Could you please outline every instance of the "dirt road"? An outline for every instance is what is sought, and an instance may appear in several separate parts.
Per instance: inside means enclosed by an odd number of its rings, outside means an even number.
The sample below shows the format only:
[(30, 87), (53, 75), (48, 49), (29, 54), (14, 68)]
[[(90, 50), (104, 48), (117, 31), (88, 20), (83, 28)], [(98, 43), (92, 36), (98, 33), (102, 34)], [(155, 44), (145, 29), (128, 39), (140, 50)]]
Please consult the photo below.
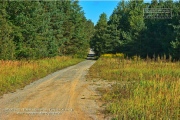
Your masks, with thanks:
[(88, 60), (89, 61), (84, 61), (78, 64), (64, 69), (51, 74), (46, 77), (32, 83), (21, 90), (17, 90), (16, 92), (12, 93), (5, 94), (0, 100), (0, 120), (102, 120), (105, 118), (101, 112), (102, 108), (101, 109), (100, 104), (98, 101), (99, 95), (96, 90), (96, 86), (91, 83), (93, 82), (85, 80), (85, 76), (87, 73), (89, 67), (96, 62)]

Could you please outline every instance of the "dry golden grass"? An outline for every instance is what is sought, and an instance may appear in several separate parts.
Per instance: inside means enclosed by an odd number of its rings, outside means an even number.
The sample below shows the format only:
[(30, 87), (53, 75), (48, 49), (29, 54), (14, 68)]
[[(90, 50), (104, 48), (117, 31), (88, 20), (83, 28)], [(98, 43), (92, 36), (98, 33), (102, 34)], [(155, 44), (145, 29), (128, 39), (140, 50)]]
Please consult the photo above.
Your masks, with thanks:
[(113, 58), (101, 57), (90, 69), (90, 74), (89, 72), (91, 78), (98, 78), (107, 80), (116, 81), (114, 85), (107, 91), (103, 91), (103, 99), (107, 104), (106, 110), (108, 114), (114, 115), (114, 119), (120, 120), (125, 119), (135, 119), (139, 120), (144, 119), (149, 120), (162, 119), (166, 120), (171, 119), (175, 120), (180, 118), (180, 62), (170, 62), (163, 60), (154, 61), (152, 60), (142, 60), (137, 57), (139, 59), (128, 60), (130, 59), (117, 58)]
[(8, 92), (12, 92), (19, 88), (21, 88), (30, 83), (33, 82), (33, 81), (43, 77), (50, 73), (54, 72), (60, 69), (64, 68), (68, 66), (73, 65), (81, 61), (82, 61), (82, 59), (74, 58), (66, 56), (64, 56), (60, 57), (48, 58), (40, 60), (21, 61), (0, 61), (0, 95), (1, 95)]

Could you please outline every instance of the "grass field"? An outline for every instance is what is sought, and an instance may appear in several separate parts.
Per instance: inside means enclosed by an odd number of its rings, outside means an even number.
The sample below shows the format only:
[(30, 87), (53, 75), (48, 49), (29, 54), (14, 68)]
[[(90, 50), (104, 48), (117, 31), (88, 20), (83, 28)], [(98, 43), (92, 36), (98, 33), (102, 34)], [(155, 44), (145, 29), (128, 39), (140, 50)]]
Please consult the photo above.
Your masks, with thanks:
[(39, 60), (21, 61), (0, 61), (0, 96), (5, 93), (10, 92), (12, 92), (19, 88), (21, 88), (30, 83), (36, 80), (45, 76), (50, 73), (54, 72), (60, 69), (76, 64), (81, 61), (84, 59), (82, 59), (62, 56), (62, 57), (47, 58), (45, 59)]
[(136, 120), (178, 120), (180, 117), (180, 62), (171, 62), (164, 60), (159, 59), (155, 61), (156, 60), (142, 60), (136, 57), (132, 60), (128, 59), (123, 59), (123, 57), (113, 57), (110, 55), (105, 55), (99, 59), (90, 69), (90, 74), (89, 72), (90, 77), (95, 79), (114, 81), (115, 84), (109, 89), (100, 89), (103, 95), (102, 99), (106, 104), (106, 113), (112, 116), (114, 120), (131, 120), (129, 119)]

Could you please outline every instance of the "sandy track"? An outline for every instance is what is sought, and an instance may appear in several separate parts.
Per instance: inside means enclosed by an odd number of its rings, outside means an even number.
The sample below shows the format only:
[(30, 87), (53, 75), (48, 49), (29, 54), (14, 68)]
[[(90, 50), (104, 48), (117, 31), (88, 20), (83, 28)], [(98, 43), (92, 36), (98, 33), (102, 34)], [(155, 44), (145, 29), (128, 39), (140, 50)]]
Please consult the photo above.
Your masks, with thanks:
[(96, 101), (98, 101), (99, 96), (95, 90), (97, 88), (92, 85), (91, 81), (88, 81), (84, 78), (88, 71), (88, 68), (96, 62), (92, 61), (88, 60), (90, 61), (85, 61), (73, 66), (64, 69), (51, 74), (46, 77), (34, 82), (27, 86), (22, 90), (18, 90), (14, 93), (9, 93), (4, 95), (0, 100), (0, 120), (100, 120), (104, 118), (103, 114), (101, 114), (101, 110), (100, 103)]

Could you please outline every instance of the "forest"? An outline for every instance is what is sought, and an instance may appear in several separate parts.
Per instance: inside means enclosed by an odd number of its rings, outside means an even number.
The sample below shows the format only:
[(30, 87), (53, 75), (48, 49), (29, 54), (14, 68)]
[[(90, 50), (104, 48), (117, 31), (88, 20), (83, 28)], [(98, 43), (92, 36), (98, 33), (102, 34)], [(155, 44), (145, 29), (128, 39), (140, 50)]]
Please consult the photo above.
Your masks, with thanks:
[[(106, 14), (104, 13), (101, 14), (98, 22), (95, 27), (95, 32), (93, 37), (90, 43), (92, 47), (98, 56), (105, 53), (124, 53), (127, 57), (135, 56), (139, 56), (143, 58), (147, 58), (148, 57), (153, 58), (164, 57), (168, 58), (172, 58), (176, 60), (180, 59), (180, 1), (166, 0), (152, 0), (151, 3), (146, 3), (141, 0), (137, 0), (127, 1), (121, 0), (117, 6), (114, 10), (109, 19), (108, 19)], [(158, 8), (160, 9), (165, 8), (170, 9), (172, 13), (171, 18), (144, 18), (143, 8)]]
[(38, 59), (57, 56), (68, 55), (79, 57), (83, 57), (88, 54), (89, 44), (90, 38), (92, 37), (94, 29), (94, 25), (91, 20), (87, 20), (82, 9), (77, 1), (71, 1), (67, 0), (59, 1), (41, 1), (43, 0), (31, 1), (28, 0), (24, 1), (17, 1), (11, 0), (7, 1), (1, 0), (0, 3), (0, 59), (3, 60)]
[[(108, 19), (105, 13), (101, 14), (98, 22), (94, 27), (94, 23), (90, 20), (86, 19), (84, 12), (79, 4), (78, 0), (72, 0), (50, 1), (52, 2), (38, 0), (36, 1), (18, 1), (10, 0), (8, 1), (0, 1), (0, 59), (3, 60), (38, 59), (57, 56), (68, 55), (84, 58), (87, 54), (90, 47), (93, 48), (97, 55), (98, 56), (105, 53), (122, 53), (130, 57), (136, 55), (144, 58), (148, 57), (153, 58), (165, 56), (168, 58), (171, 57), (176, 60), (180, 59), (180, 2), (171, 0), (152, 0), (151, 3), (146, 3), (142, 0), (133, 0), (127, 1), (121, 0)], [(169, 8), (172, 12), (171, 18), (152, 18), (148, 19), (144, 17), (143, 8)]]

